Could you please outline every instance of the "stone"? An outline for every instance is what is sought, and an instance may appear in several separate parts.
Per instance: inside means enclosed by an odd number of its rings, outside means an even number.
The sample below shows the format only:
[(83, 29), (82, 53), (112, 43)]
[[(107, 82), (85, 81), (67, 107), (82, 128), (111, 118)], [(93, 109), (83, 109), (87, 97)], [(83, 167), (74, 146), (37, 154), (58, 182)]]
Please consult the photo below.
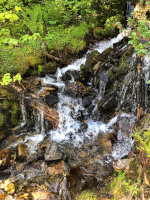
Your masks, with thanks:
[(23, 160), (27, 160), (28, 158), (28, 149), (27, 145), (23, 144), (18, 144), (17, 149), (17, 155), (18, 159)]
[(50, 192), (39, 189), (39, 190), (32, 192), (33, 200), (50, 200), (54, 199), (54, 194)]
[(6, 166), (10, 165), (11, 161), (11, 150), (9, 149), (5, 149), (7, 150), (1, 150), (0, 153), (0, 167), (8, 167)]
[(54, 142), (49, 142), (51, 143), (47, 143), (45, 151), (44, 156), (45, 161), (51, 161), (60, 160), (62, 157), (63, 156), (61, 151), (59, 150), (58, 145)]
[(146, 173), (145, 171), (144, 174), (144, 180), (147, 186), (150, 187), (150, 174)]
[(68, 170), (64, 162), (65, 161), (63, 161), (59, 162), (59, 163), (52, 166), (50, 166), (47, 168), (46, 169), (46, 173), (51, 176), (62, 175), (66, 174), (67, 172), (68, 174)]
[(130, 168), (130, 161), (131, 163), (132, 159), (127, 159), (129, 158), (125, 159), (121, 159), (115, 162), (113, 162), (113, 167), (115, 171), (122, 170), (126, 170), (127, 172)]
[(46, 95), (45, 98), (46, 103), (51, 107), (58, 103), (59, 101), (59, 100), (58, 96), (53, 94), (48, 94), (50, 95)]

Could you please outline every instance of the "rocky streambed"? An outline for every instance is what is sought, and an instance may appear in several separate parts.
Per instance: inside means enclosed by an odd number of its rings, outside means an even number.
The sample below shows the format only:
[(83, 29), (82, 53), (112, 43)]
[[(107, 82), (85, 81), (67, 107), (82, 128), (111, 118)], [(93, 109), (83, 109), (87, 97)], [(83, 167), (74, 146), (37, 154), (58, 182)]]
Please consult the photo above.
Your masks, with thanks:
[[(105, 179), (113, 172), (113, 163), (130, 155), (134, 146), (134, 142), (131, 136), (136, 122), (137, 102), (136, 84), (137, 78), (137, 59), (132, 48), (127, 45), (126, 31), (113, 38), (113, 39), (96, 44), (85, 56), (64, 68), (58, 68), (56, 74), (51, 74), (35, 79), (27, 79), (22, 82), (27, 90), (15, 90), (11, 88), (0, 88), (0, 99), (2, 107), (0, 117), (0, 178), (0, 199), (10, 199), (21, 200), (25, 199), (38, 200), (78, 199), (78, 195), (83, 189), (100, 188)], [(141, 76), (141, 94), (143, 105), (143, 110), (147, 109), (148, 94), (147, 89), (147, 82), (149, 78), (149, 58), (145, 57), (142, 64), (143, 68)]]

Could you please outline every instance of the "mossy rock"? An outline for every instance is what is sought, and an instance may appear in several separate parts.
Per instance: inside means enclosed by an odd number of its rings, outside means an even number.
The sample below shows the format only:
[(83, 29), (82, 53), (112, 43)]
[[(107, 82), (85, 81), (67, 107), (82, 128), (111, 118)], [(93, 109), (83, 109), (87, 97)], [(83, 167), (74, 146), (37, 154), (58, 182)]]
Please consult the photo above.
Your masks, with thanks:
[(3, 46), (0, 51), (0, 74), (11, 73), (13, 74), (20, 73), (23, 75), (27, 73), (30, 68), (30, 67), (34, 67), (42, 63), (42, 57), (41, 57), (43, 49), (42, 51), (39, 46), (34, 48), (34, 47), (27, 45), (23, 47), (21, 47)]
[(14, 124), (15, 126), (19, 124), (20, 124), (19, 110), (19, 106), (15, 101), (14, 103), (11, 110), (11, 115), (10, 120), (13, 126)]
[(114, 37), (119, 31), (119, 28), (118, 30), (116, 23), (118, 22), (122, 23), (125, 22), (125, 17), (121, 15), (115, 15), (117, 16), (113, 16), (109, 18), (105, 21), (104, 27), (96, 27), (98, 28), (94, 29), (93, 34), (96, 39), (101, 40), (104, 38), (110, 37)]
[(7, 97), (8, 100), (12, 100), (15, 99), (15, 94), (2, 87), (0, 87), (0, 97), (3, 98)]
[(42, 73), (47, 74), (55, 74), (57, 70), (56, 63), (54, 62), (49, 62), (45, 64), (42, 69)]
[(128, 49), (129, 50), (125, 52), (120, 59), (118, 68), (117, 73), (119, 75), (124, 75), (128, 72), (131, 67), (131, 65), (129, 65), (129, 63), (130, 59), (128, 59), (132, 56), (133, 52), (134, 52), (132, 47)]
[(93, 69), (96, 63), (97, 64), (101, 59), (101, 54), (97, 51), (93, 51), (92, 53), (87, 56), (87, 59), (85, 65), (81, 65), (80, 70), (80, 75), (82, 80), (86, 80), (88, 82), (93, 74)]

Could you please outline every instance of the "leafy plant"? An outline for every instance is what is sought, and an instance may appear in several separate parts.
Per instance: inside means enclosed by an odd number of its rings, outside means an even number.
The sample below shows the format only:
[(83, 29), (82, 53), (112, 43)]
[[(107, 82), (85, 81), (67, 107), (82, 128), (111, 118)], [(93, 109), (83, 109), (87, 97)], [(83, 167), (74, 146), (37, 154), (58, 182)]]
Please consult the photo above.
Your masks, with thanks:
[(22, 79), (21, 75), (22, 74), (18, 73), (14, 76), (12, 77), (14, 78), (12, 78), (10, 73), (8, 73), (4, 74), (4, 75), (1, 82), (0, 83), (2, 86), (7, 86), (8, 85), (13, 81), (14, 82), (18, 81), (19, 83)]
[[(142, 16), (138, 16), (137, 21), (135, 19), (129, 18), (128, 20), (130, 27), (131, 25), (132, 30), (130, 35), (129, 36), (130, 39), (129, 44), (131, 44), (134, 48), (136, 53), (140, 56), (145, 56), (143, 55), (147, 54), (148, 50), (149, 49), (147, 49), (150, 44), (149, 39), (150, 41), (150, 32), (147, 21), (146, 19), (142, 18)], [(134, 16), (134, 13), (133, 14)]]
[(135, 141), (139, 142), (139, 144), (137, 148), (141, 151), (145, 151), (147, 155), (147, 157), (150, 157), (150, 131), (149, 129), (145, 130), (142, 130), (142, 131), (138, 128), (136, 128), (133, 134), (133, 136), (135, 140)]
[(139, 190), (138, 185), (138, 180), (135, 180), (134, 182), (130, 179), (126, 177), (126, 173), (125, 172), (120, 170), (121, 171), (117, 171), (119, 172), (113, 176), (115, 177), (112, 177), (112, 179), (110, 185), (111, 190), (113, 191), (114, 199), (115, 200), (122, 199), (120, 198), (124, 196), (124, 194), (129, 194), (129, 192), (132, 197), (137, 195)]

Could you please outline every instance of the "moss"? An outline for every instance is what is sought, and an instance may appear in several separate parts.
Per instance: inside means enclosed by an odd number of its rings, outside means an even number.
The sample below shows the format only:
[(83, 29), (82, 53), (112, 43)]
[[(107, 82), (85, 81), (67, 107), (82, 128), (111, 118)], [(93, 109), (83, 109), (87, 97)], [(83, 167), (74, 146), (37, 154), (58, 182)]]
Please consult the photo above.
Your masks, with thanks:
[(33, 67), (37, 65), (42, 63), (42, 61), (41, 57), (42, 51), (40, 48), (41, 47), (34, 47), (27, 45), (23, 47), (22, 46), (18, 47), (7, 46), (3, 46), (0, 50), (0, 73), (4, 74), (5, 73), (11, 73), (15, 74), (19, 72), (20, 73), (23, 75), (24, 74), (28, 71), (30, 67)]
[(133, 53), (133, 48), (132, 47), (130, 48), (124, 53), (120, 59), (120, 63), (118, 67), (117, 74), (118, 74), (121, 75), (119, 74), (123, 75), (127, 73), (129, 69), (130, 65), (129, 67), (128, 61), (128, 57), (132, 55)]
[(83, 191), (79, 197), (78, 196), (78, 200), (98, 200), (97, 197), (97, 195), (90, 191)]
[(4, 124), (5, 118), (5, 117), (0, 111), (0, 127)]
[(139, 171), (138, 164), (136, 159), (134, 159), (130, 161), (129, 166), (129, 173), (128, 173), (130, 177), (130, 178), (134, 180), (135, 179), (136, 180), (139, 176)]
[(49, 62), (47, 63), (43, 66), (42, 73), (47, 74), (52, 74), (56, 73), (57, 68), (56, 67), (56, 63), (54, 62)]
[(4, 98), (7, 97), (7, 99), (11, 100), (15, 98), (15, 94), (2, 87), (0, 87), (0, 97)]
[(19, 112), (19, 108), (17, 103), (15, 101), (12, 107), (10, 120), (13, 125), (18, 125), (20, 123), (20, 119), (18, 119), (19, 115), (18, 117)]
[(124, 16), (120, 15), (115, 15), (117, 16), (113, 16), (109, 18), (106, 20), (103, 28), (101, 27), (96, 27), (98, 28), (94, 29), (93, 34), (96, 39), (100, 40), (104, 38), (111, 37), (115, 36), (118, 32), (118, 29), (116, 23), (118, 22), (123, 23), (125, 20)]
[(2, 106), (4, 109), (8, 109), (10, 105), (9, 101), (7, 100), (3, 100), (2, 102)]

